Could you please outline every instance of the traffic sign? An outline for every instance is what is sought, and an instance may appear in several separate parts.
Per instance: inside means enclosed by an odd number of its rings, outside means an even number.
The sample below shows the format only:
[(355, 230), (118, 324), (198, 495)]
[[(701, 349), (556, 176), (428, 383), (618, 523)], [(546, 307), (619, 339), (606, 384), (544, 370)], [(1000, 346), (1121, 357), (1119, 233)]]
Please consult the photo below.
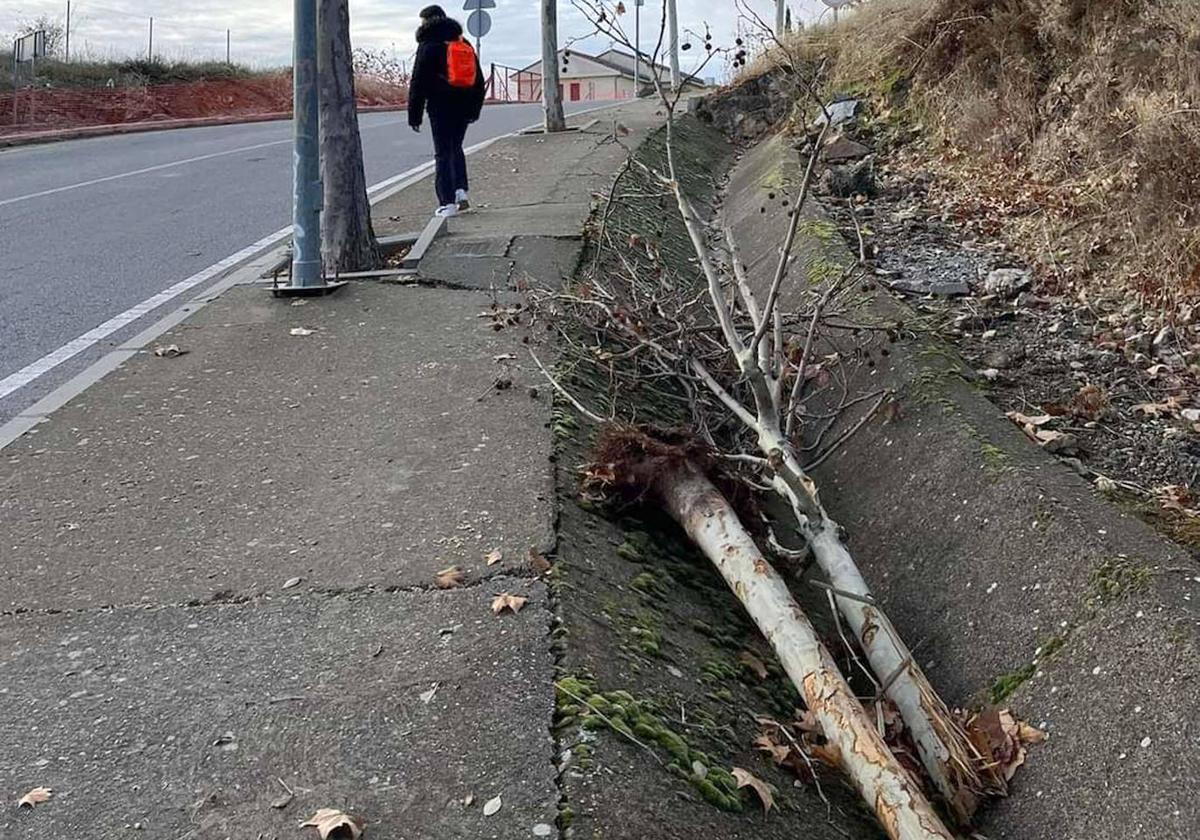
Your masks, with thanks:
[(467, 11), (476, 11), (486, 9), (491, 9), (496, 8), (496, 0), (465, 0), (463, 9)]
[(469, 34), (478, 39), (487, 35), (491, 28), (492, 23), (490, 15), (481, 9), (472, 12), (467, 21), (467, 27)]

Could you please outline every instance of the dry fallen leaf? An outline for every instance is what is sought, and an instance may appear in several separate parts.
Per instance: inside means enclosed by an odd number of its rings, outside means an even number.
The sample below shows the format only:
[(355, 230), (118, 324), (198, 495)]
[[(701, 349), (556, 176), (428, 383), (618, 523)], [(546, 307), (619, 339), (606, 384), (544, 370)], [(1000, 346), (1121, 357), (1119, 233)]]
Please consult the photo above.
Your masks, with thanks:
[(454, 565), (436, 573), (434, 582), (437, 587), (441, 589), (449, 589), (461, 586), (466, 576), (465, 572), (458, 566)]
[(734, 767), (731, 772), (737, 782), (737, 787), (740, 788), (748, 786), (752, 788), (762, 803), (765, 813), (769, 812), (775, 803), (770, 787), (764, 782), (745, 769)]
[(752, 745), (758, 750), (768, 754), (776, 765), (782, 764), (788, 757), (791, 751), (789, 746), (778, 744), (766, 733), (761, 733), (754, 741)]
[(1171, 416), (1177, 413), (1182, 405), (1178, 397), (1169, 397), (1165, 402), (1157, 403), (1144, 403), (1133, 406), (1132, 411), (1153, 418), (1157, 418), (1165, 415)]
[(158, 357), (162, 357), (171, 358), (183, 355), (190, 351), (180, 349), (177, 344), (162, 346), (156, 346), (153, 351), (154, 355)]
[(497, 813), (501, 809), (502, 803), (501, 797), (498, 795), (484, 804), (483, 811), (484, 816), (491, 816)]
[(543, 574), (550, 570), (551, 565), (544, 555), (532, 548), (528, 550), (528, 559), (531, 570), (537, 575)]
[(313, 334), (315, 330), (302, 327), (297, 327), (290, 330), (289, 334), (293, 336), (308, 336)]
[(293, 577), (285, 581), (281, 588), (284, 589), (289, 589), (299, 585), (302, 581), (302, 577)]
[(839, 767), (841, 762), (840, 748), (836, 744), (815, 745), (809, 748), (808, 752), (812, 758), (830, 767)]
[(271, 807), (275, 809), (282, 809), (287, 807), (294, 799), (294, 791), (284, 783), (282, 779), (277, 777), (277, 781), (283, 788), (285, 793), (271, 802)]
[(323, 809), (318, 810), (308, 821), (302, 823), (300, 827), (315, 827), (321, 840), (326, 840), (331, 837), (337, 840), (357, 840), (362, 834), (366, 823), (360, 818), (354, 817), (336, 809)]
[(25, 794), (19, 801), (18, 806), (32, 808), (37, 804), (43, 803), (52, 798), (53, 793), (51, 788), (43, 787), (36, 787)]
[(514, 613), (519, 612), (523, 607), (527, 601), (526, 597), (518, 596), (507, 593), (502, 593), (493, 600), (491, 607), (494, 614), (499, 615), (507, 609)]
[(1031, 426), (1036, 427), (1044, 425), (1053, 419), (1050, 414), (1032, 415), (1027, 415), (1021, 412), (1015, 411), (1009, 411), (1006, 416), (1015, 423), (1023, 427)]
[(441, 683), (436, 683), (428, 690), (418, 695), (423, 703), (428, 704), (436, 694)]
[(501, 549), (494, 549), (484, 556), (487, 565), (491, 566), (501, 562), (503, 555)]
[(755, 655), (748, 651), (742, 651), (739, 656), (739, 662), (750, 669), (760, 680), (766, 680), (768, 676), (768, 671), (766, 665)]

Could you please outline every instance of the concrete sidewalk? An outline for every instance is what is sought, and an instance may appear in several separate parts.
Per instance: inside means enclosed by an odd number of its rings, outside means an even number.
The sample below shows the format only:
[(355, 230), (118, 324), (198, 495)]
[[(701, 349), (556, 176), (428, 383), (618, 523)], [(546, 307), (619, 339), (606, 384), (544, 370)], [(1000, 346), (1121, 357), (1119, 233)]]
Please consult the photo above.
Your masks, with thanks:
[[(372, 838), (527, 837), (550, 833), (560, 800), (553, 761), (551, 620), (539, 557), (553, 548), (555, 510), (549, 394), (525, 348), (537, 335), (518, 311), (526, 284), (554, 285), (577, 264), (594, 191), (604, 191), (626, 156), (612, 128), (631, 146), (662, 120), (649, 102), (605, 112), (587, 131), (504, 139), (470, 161), (477, 212), (451, 221), (449, 236), (437, 242), (414, 285), (355, 283), (332, 297), (295, 303), (271, 298), (261, 287), (236, 286), (158, 339), (188, 352), (170, 359), (142, 352), (0, 453), (0, 529), (5, 581), (0, 610), (0, 838), (148, 837), (172, 839), (304, 837), (296, 825), (322, 807), (343, 809), (365, 819)], [(375, 207), (379, 233), (409, 230), (428, 217), (433, 190), (423, 181)], [(11, 804), (36, 785), (54, 788), (54, 798), (30, 811)], [(529, 599), (520, 613), (493, 614), (492, 599), (505, 591)], [(438, 590), (434, 573), (455, 564), (468, 573), (461, 588)], [(499, 796), (500, 810), (485, 816), (482, 803)]]

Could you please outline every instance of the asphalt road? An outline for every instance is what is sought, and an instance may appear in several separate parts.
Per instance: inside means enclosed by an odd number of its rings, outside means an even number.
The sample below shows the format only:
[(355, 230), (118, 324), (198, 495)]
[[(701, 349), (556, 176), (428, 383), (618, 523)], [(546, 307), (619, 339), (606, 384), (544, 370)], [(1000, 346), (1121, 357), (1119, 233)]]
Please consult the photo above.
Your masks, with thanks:
[[(204, 288), (199, 285), (5, 396), (15, 383), (10, 377), (119, 314), (289, 224), (292, 156), (290, 120), (93, 138), (0, 151), (0, 424), (12, 417), (89, 364)], [(403, 113), (365, 113), (360, 120), (368, 185), (429, 162), (433, 152), (428, 127), (414, 135)], [(536, 104), (488, 107), (467, 136), (468, 145), (517, 130), (541, 119)]]

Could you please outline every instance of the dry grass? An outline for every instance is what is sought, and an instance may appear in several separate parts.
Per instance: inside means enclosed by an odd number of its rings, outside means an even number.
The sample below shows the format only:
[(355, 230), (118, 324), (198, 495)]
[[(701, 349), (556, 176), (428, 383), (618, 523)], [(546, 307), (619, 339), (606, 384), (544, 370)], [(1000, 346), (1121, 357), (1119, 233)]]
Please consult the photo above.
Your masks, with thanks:
[(1200, 2), (1185, 0), (873, 0), (836, 30), (822, 29), (803, 34), (790, 48), (801, 56), (827, 58), (831, 85), (873, 95), (879, 114), (917, 126), (949, 177), (949, 187), (991, 206), (1020, 206), (1022, 211), (1004, 221), (1002, 235), (1023, 248), (1044, 273), (1080, 290), (1137, 291), (1144, 306), (1156, 307), (1168, 318), (1186, 317), (1200, 296)]

